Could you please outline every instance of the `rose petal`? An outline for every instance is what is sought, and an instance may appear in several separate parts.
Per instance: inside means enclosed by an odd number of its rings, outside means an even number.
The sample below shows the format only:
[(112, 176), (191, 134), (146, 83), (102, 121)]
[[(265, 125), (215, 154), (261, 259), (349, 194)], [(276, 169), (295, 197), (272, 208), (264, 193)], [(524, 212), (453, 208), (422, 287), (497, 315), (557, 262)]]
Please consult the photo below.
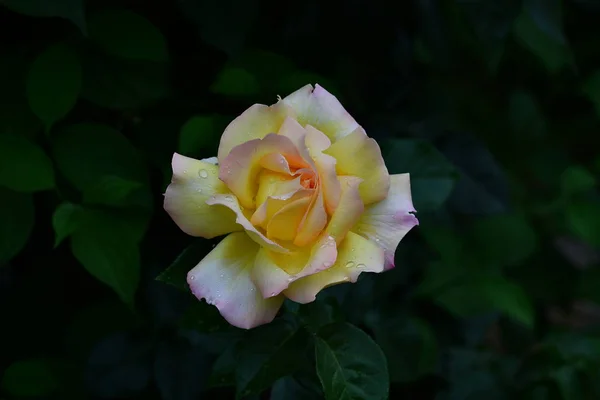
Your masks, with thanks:
[(268, 238), (255, 227), (252, 224), (249, 220), (248, 217), (241, 208), (239, 203), (236, 197), (232, 195), (213, 195), (205, 202), (210, 205), (214, 205), (218, 204), (228, 208), (234, 212), (236, 216), (236, 223), (246, 230), (247, 235), (254, 241), (260, 245), (276, 252), (289, 253), (290, 251), (276, 242)]
[(323, 289), (329, 286), (344, 282), (356, 282), (361, 272), (382, 272), (384, 269), (384, 251), (374, 243), (356, 234), (349, 232), (338, 248), (338, 253), (336, 262), (332, 267), (317, 273), (295, 281), (284, 291), (284, 295), (293, 301), (304, 304), (314, 301), (318, 293)]
[(256, 201), (257, 211), (264, 203), (268, 197), (277, 197), (282, 196), (285, 198), (289, 198), (296, 192), (304, 189), (300, 182), (300, 177), (293, 178), (267, 170), (263, 170), (259, 175), (258, 180), (258, 189), (256, 197)]
[(302, 126), (311, 125), (323, 132), (334, 142), (350, 133), (359, 126), (357, 123), (344, 108), (335, 96), (326, 91), (324, 88), (317, 84), (313, 90), (312, 85), (307, 85), (284, 98), (282, 102), (290, 106), (294, 111), (298, 120)]
[(173, 175), (171, 184), (167, 188), (164, 200), (164, 208), (178, 226), (189, 235), (210, 238), (241, 230), (240, 226), (235, 223), (236, 216), (231, 210), (220, 206), (209, 206), (205, 201), (213, 195), (230, 193), (224, 183), (218, 179), (218, 167), (211, 163), (190, 158), (174, 153), (172, 160)]
[(356, 130), (331, 145), (324, 153), (333, 156), (336, 160), (336, 170), (338, 175), (348, 175), (360, 177), (363, 181), (359, 188), (360, 195), (365, 205), (383, 200), (388, 194), (390, 183), (390, 178), (378, 144), (374, 139), (368, 137), (362, 128), (358, 127)]
[(268, 238), (277, 239), (285, 241), (291, 241), (295, 238), (300, 224), (308, 209), (311, 199), (310, 197), (304, 197), (290, 202), (284, 206), (276, 213), (269, 220), (266, 231)]
[(306, 139), (305, 137), (306, 147), (308, 148), (311, 155), (320, 153), (331, 146), (331, 140), (322, 132), (310, 125), (305, 126), (306, 134)]
[(264, 248), (259, 250), (252, 273), (252, 277), (253, 281), (262, 293), (264, 297), (269, 297), (277, 295), (285, 289), (293, 282), (304, 277), (317, 273), (331, 267), (335, 262), (337, 255), (337, 251), (334, 238), (323, 236), (316, 244), (309, 249), (300, 249), (289, 254), (285, 254), (275, 253)]
[(300, 247), (304, 247), (313, 242), (318, 238), (327, 223), (327, 215), (324, 204), (323, 193), (320, 189), (313, 196), (308, 212), (305, 215), (299, 227), (298, 232), (294, 240), (293, 244)]
[[(285, 194), (270, 196), (267, 199), (252, 215), (250, 219), (251, 223), (256, 226), (259, 226), (264, 229), (267, 229), (269, 223), (275, 214), (291, 203), (304, 198), (310, 199), (313, 190), (304, 189), (301, 185), (301, 189), (294, 192), (289, 192)], [(300, 214), (300, 218), (304, 214)]]
[(339, 177), (342, 187), (342, 192), (338, 206), (334, 212), (326, 229), (327, 234), (335, 238), (338, 244), (343, 240), (345, 236), (360, 218), (364, 210), (364, 206), (359, 193), (359, 185), (363, 182), (361, 178), (346, 176), (344, 177)]
[(269, 107), (261, 104), (256, 104), (250, 107), (228, 125), (221, 138), (218, 151), (218, 158), (221, 163), (234, 147), (254, 139), (260, 139), (271, 133), (276, 133), (287, 116), (295, 114), (290, 108), (281, 102)]
[(258, 186), (257, 180), (259, 172), (264, 168), (260, 163), (261, 159), (266, 156), (273, 153), (281, 154), (296, 165), (304, 163), (298, 151), (289, 138), (275, 134), (268, 134), (262, 139), (256, 139), (241, 144), (232, 149), (228, 155), (221, 162), (219, 178), (225, 182), (228, 187), (236, 196), (244, 207), (249, 208), (255, 208), (255, 198)]
[(314, 159), (319, 176), (320, 188), (323, 192), (325, 204), (327, 212), (331, 215), (337, 207), (341, 196), (341, 187), (335, 169), (336, 160), (332, 157), (322, 153), (320, 153), (315, 155)]
[(260, 247), (243, 232), (237, 232), (227, 236), (196, 266), (187, 274), (187, 282), (193, 294), (199, 299), (205, 298), (208, 303), (216, 306), (223, 317), (231, 324), (239, 328), (248, 329), (271, 322), (276, 315), (283, 302), (283, 296), (279, 296), (265, 299), (253, 283), (250, 275), (255, 261), (256, 255)]
[(374, 241), (385, 250), (386, 262), (386, 269), (394, 267), (394, 256), (396, 248), (401, 240), (414, 226), (418, 225), (418, 220), (411, 212), (415, 212), (411, 197), (410, 182), (409, 174), (390, 175), (391, 181), (390, 189), (387, 198), (378, 203), (367, 206), (362, 216), (352, 231)]

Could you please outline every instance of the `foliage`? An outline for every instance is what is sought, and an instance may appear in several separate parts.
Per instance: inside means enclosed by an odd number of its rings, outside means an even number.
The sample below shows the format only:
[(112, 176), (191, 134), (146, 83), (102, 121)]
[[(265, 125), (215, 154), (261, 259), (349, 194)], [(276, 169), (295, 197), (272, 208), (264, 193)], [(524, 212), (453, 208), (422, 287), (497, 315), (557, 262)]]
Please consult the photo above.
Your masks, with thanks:
[[(287, 8), (268, 0), (175, 1), (5, 0), (0, 1), (0, 31), (5, 39), (0, 54), (0, 308), (4, 321), (0, 346), (0, 399), (42, 398), (47, 399), (319, 399), (594, 399), (599, 398), (600, 346), (600, 198), (597, 185), (600, 172), (600, 27), (600, 5), (587, 0), (463, 0), (384, 2), (332, 2), (308, 0)], [(223, 127), (252, 103), (270, 103), (307, 83), (319, 83), (335, 94), (381, 147), (391, 174), (409, 172), (420, 224), (400, 243), (394, 269), (379, 275), (364, 274), (356, 284), (329, 287), (310, 305), (287, 303), (273, 323), (246, 332), (229, 326), (212, 306), (195, 300), (185, 286), (185, 274), (219, 241), (190, 238), (177, 228), (161, 208), (173, 151), (195, 158), (214, 157)]]

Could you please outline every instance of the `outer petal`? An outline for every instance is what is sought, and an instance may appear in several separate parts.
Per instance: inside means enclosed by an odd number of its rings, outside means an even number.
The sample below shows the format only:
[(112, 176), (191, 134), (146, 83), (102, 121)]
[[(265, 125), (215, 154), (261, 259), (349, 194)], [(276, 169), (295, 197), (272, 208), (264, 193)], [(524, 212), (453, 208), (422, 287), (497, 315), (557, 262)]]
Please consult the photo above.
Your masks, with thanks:
[(241, 144), (254, 139), (260, 139), (270, 133), (277, 133), (287, 115), (293, 115), (293, 111), (283, 103), (280, 102), (272, 106), (268, 106), (260, 104), (253, 105), (232, 121), (225, 130), (221, 138), (218, 153), (218, 158), (221, 163), (234, 147)]
[(331, 267), (335, 262), (337, 255), (337, 250), (334, 239), (330, 237), (324, 236), (319, 240), (317, 244), (310, 249), (300, 249), (296, 252), (289, 254), (282, 254), (274, 253), (265, 248), (261, 248), (258, 253), (252, 274), (252, 279), (260, 290), (264, 297), (269, 297), (278, 295), (292, 283), (297, 280), (324, 270)]
[(305, 277), (294, 282), (284, 291), (285, 296), (296, 302), (304, 304), (314, 301), (318, 293), (323, 289), (329, 286), (348, 281), (352, 282), (356, 282), (361, 272), (382, 272), (384, 269), (384, 251), (374, 243), (356, 234), (349, 232), (338, 248), (338, 255), (336, 263), (330, 268), (309, 276)]
[(411, 212), (416, 212), (412, 203), (410, 187), (410, 179), (409, 174), (397, 174), (390, 176), (391, 180), (390, 190), (387, 198), (380, 202), (368, 206), (358, 222), (352, 231), (374, 241), (385, 250), (386, 262), (386, 269), (394, 267), (394, 256), (396, 248), (401, 240), (414, 226), (418, 225), (418, 220)]
[(219, 178), (225, 182), (229, 188), (238, 198), (243, 206), (247, 208), (254, 208), (255, 204), (255, 198), (258, 186), (257, 180), (259, 172), (264, 168), (260, 161), (266, 156), (275, 153), (283, 154), (291, 163), (298, 164), (303, 164), (304, 162), (294, 145), (289, 138), (275, 134), (270, 134), (261, 139), (256, 139), (241, 144), (232, 149), (228, 155), (221, 162)]
[(323, 132), (334, 142), (350, 133), (359, 126), (357, 123), (343, 107), (336, 97), (317, 84), (314, 89), (311, 85), (307, 85), (284, 98), (282, 102), (290, 106), (296, 114), (298, 120), (302, 126), (311, 125)]
[(247, 235), (254, 241), (260, 245), (276, 252), (289, 253), (289, 250), (283, 247), (276, 242), (269, 239), (262, 233), (254, 227), (240, 206), (238, 200), (232, 195), (216, 195), (211, 197), (205, 202), (210, 205), (221, 205), (227, 207), (235, 213), (236, 217), (236, 223), (246, 230)]
[(211, 163), (190, 158), (174, 153), (172, 160), (173, 175), (171, 184), (167, 188), (164, 201), (164, 208), (178, 226), (189, 235), (211, 238), (242, 229), (235, 222), (236, 216), (231, 210), (220, 206), (209, 206), (205, 201), (213, 195), (230, 193), (228, 189), (224, 183), (218, 179), (218, 167)]
[(365, 205), (383, 200), (387, 196), (390, 185), (390, 178), (378, 144), (374, 139), (368, 137), (362, 128), (358, 127), (356, 130), (331, 145), (324, 153), (333, 156), (336, 160), (336, 170), (338, 175), (346, 175), (357, 176), (363, 179), (363, 183), (359, 187), (360, 194)]
[(199, 299), (205, 298), (207, 303), (215, 305), (219, 310), (222, 316), (231, 324), (240, 328), (249, 329), (272, 321), (283, 302), (283, 296), (264, 299), (253, 283), (250, 276), (259, 247), (244, 232), (239, 232), (228, 235), (194, 268), (187, 274), (187, 281), (193, 294)]
[(347, 177), (341, 177), (342, 187), (342, 192), (339, 204), (334, 212), (326, 229), (327, 234), (335, 238), (336, 242), (339, 244), (350, 230), (360, 218), (364, 210), (364, 206), (359, 193), (359, 186), (362, 181), (361, 178), (345, 176)]

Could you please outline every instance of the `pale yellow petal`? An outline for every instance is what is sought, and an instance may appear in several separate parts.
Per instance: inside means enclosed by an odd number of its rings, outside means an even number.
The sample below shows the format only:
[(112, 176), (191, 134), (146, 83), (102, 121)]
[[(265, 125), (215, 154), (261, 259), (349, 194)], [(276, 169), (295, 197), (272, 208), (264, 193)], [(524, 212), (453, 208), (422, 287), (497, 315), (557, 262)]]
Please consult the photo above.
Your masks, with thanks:
[(268, 106), (260, 104), (253, 105), (232, 121), (227, 127), (221, 137), (218, 153), (218, 158), (221, 163), (226, 156), (236, 146), (254, 139), (260, 139), (271, 133), (276, 133), (287, 116), (294, 114), (292, 110), (283, 103), (279, 102), (272, 106)]
[(347, 176), (339, 178), (342, 186), (342, 192), (338, 206), (332, 216), (326, 229), (327, 234), (335, 238), (338, 245), (350, 230), (357, 222), (360, 218), (364, 210), (364, 206), (360, 196), (358, 188), (363, 179), (360, 178)]
[(236, 215), (230, 210), (221, 206), (209, 206), (205, 201), (213, 195), (229, 193), (228, 187), (218, 178), (218, 167), (211, 163), (190, 158), (174, 153), (172, 161), (173, 176), (171, 184), (167, 188), (164, 199), (164, 208), (178, 226), (189, 235), (210, 238), (241, 230), (240, 226), (235, 223)]
[(293, 241), (296, 236), (299, 226), (305, 214), (307, 213), (311, 199), (309, 196), (292, 201), (291, 201), (286, 204), (269, 219), (266, 230), (267, 236), (272, 239), (277, 239), (285, 241)]
[(290, 284), (288, 288), (283, 292), (285, 296), (294, 301), (303, 304), (311, 302), (315, 300), (318, 293), (325, 288), (339, 283), (348, 282), (356, 282), (361, 272), (382, 272), (384, 269), (384, 251), (374, 243), (356, 234), (349, 232), (338, 248), (338, 253), (336, 262), (332, 267), (297, 280)]
[(360, 177), (364, 180), (359, 187), (359, 191), (365, 205), (377, 202), (382, 200), (387, 196), (390, 185), (390, 177), (378, 144), (374, 139), (368, 137), (362, 128), (358, 127), (356, 130), (331, 145), (324, 153), (333, 156), (336, 160), (336, 170), (338, 175), (347, 175)]
[(275, 252), (288, 253), (290, 251), (278, 243), (268, 238), (249, 221), (249, 216), (242, 209), (236, 197), (232, 195), (213, 195), (205, 202), (210, 205), (221, 205), (228, 208), (234, 212), (236, 216), (236, 223), (240, 225), (246, 232), (249, 237), (258, 244)]
[(302, 278), (319, 272), (331, 267), (335, 262), (337, 255), (337, 250), (334, 239), (330, 237), (324, 236), (311, 248), (298, 249), (297, 251), (287, 254), (275, 253), (267, 249), (261, 248), (258, 253), (252, 273), (252, 278), (254, 282), (260, 290), (264, 297), (269, 297), (277, 295), (295, 281)]
[(323, 192), (320, 190), (314, 194), (311, 202), (309, 211), (306, 214), (299, 227), (298, 232), (294, 240), (293, 244), (300, 247), (306, 246), (315, 241), (319, 236), (327, 223), (327, 213), (324, 205)]
[(409, 174), (397, 174), (390, 176), (391, 182), (389, 193), (386, 199), (366, 207), (364, 212), (352, 231), (361, 235), (373, 241), (385, 250), (386, 262), (386, 268), (392, 268), (394, 265), (394, 255), (397, 247), (402, 238), (415, 226), (418, 225), (418, 219), (410, 212), (415, 212), (411, 197), (410, 180)]
[(260, 247), (243, 232), (237, 232), (227, 236), (194, 268), (187, 274), (187, 282), (193, 294), (199, 299), (206, 299), (207, 303), (215, 305), (223, 317), (231, 324), (239, 328), (248, 329), (271, 322), (276, 315), (283, 302), (283, 296), (272, 297), (268, 299), (264, 298), (251, 279), (251, 273)]
[(345, 136), (358, 127), (357, 123), (344, 108), (335, 96), (326, 91), (324, 88), (317, 84), (313, 90), (312, 85), (307, 85), (284, 98), (282, 102), (288, 105), (294, 110), (297, 120), (302, 126), (311, 125), (318, 129), (329, 137), (333, 143), (334, 142)]

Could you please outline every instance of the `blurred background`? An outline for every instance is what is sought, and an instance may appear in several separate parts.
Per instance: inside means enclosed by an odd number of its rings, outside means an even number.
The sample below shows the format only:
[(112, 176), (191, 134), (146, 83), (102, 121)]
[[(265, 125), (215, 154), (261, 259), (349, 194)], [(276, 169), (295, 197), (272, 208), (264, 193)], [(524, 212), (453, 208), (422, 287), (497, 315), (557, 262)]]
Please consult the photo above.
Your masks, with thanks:
[[(600, 399), (600, 204), (597, 182), (600, 171), (600, 2), (595, 0), (368, 0), (283, 2), (270, 0), (0, 0), (0, 399), (318, 399)], [(170, 160), (174, 151), (197, 159), (216, 155), (220, 135), (227, 123), (254, 103), (270, 104), (308, 83), (318, 83), (334, 94), (382, 148), (390, 173), (410, 172), (419, 225), (399, 244), (395, 269), (383, 274), (363, 274), (358, 282), (324, 289), (316, 302), (303, 306), (287, 302), (273, 324), (247, 332), (227, 326), (214, 307), (195, 300), (186, 290), (184, 276), (219, 240), (195, 240), (181, 232), (162, 209), (162, 194), (171, 178)], [(338, 367), (323, 363), (323, 347), (336, 356)]]

